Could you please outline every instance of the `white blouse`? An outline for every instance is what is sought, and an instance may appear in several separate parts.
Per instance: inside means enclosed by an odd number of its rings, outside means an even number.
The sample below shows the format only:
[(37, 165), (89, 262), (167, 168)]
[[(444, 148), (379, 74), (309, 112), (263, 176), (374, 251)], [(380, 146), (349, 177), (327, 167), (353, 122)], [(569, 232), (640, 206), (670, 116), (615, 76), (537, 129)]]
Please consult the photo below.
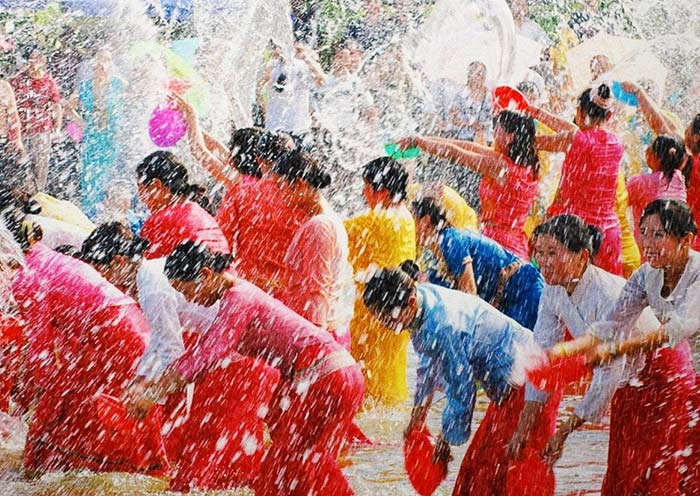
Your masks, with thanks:
[[(534, 330), (535, 340), (546, 349), (565, 339), (565, 329), (575, 338), (583, 336), (592, 324), (604, 318), (611, 309), (620, 294), (625, 283), (623, 278), (609, 273), (591, 264), (585, 272), (570, 297), (563, 286), (545, 285), (540, 302), (537, 321)], [(605, 413), (616, 389), (626, 383), (643, 364), (643, 359), (635, 359), (622, 357), (608, 364), (595, 367), (592, 382), (582, 400), (575, 408), (575, 415), (590, 422), (598, 422)], [(646, 312), (635, 327), (637, 333), (658, 328), (659, 324), (650, 312)], [(527, 401), (545, 402), (548, 395), (527, 383), (525, 397)]]
[(646, 263), (637, 270), (626, 283), (618, 300), (603, 321), (595, 323), (588, 331), (603, 340), (617, 340), (629, 338), (631, 325), (646, 307), (650, 307), (656, 317), (663, 325), (669, 337), (669, 342), (673, 347), (686, 339), (690, 339), (696, 361), (699, 349), (700, 313), (700, 253), (691, 250), (689, 260), (676, 286), (667, 298), (661, 295), (664, 279), (663, 269), (655, 269)]

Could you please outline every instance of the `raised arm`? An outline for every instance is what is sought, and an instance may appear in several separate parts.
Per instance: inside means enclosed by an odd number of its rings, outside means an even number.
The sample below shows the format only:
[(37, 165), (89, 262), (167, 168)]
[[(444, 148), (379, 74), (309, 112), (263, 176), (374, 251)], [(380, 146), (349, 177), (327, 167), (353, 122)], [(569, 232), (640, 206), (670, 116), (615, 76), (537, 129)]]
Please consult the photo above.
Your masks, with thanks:
[(198, 119), (194, 108), (183, 98), (179, 95), (171, 93), (170, 98), (183, 115), (187, 126), (188, 139), (191, 153), (197, 162), (210, 174), (218, 181), (223, 184), (228, 188), (237, 184), (239, 177), (238, 173), (230, 166), (227, 161), (221, 159), (220, 157), (227, 154), (226, 147), (211, 136), (203, 132), (200, 128)]
[[(421, 138), (439, 144), (448, 144), (460, 148), (464, 150), (487, 155), (491, 155), (500, 157), (501, 155), (490, 147), (465, 140), (458, 140), (438, 137), (436, 136), (424, 136)], [(411, 139), (398, 141), (401, 146), (403, 142), (409, 145), (404, 147), (406, 148), (410, 147)]]
[(579, 129), (573, 122), (557, 116), (538, 107), (534, 106), (529, 106), (527, 112), (531, 116), (544, 124), (556, 132), (563, 133), (577, 132)]
[(566, 131), (553, 135), (540, 135), (535, 138), (535, 146), (538, 151), (555, 152), (561, 152), (566, 153), (573, 143), (578, 131)]
[(651, 98), (647, 93), (633, 82), (627, 81), (621, 84), (624, 91), (634, 94), (637, 98), (639, 102), (639, 108), (652, 131), (658, 135), (666, 134), (683, 136), (683, 130), (678, 128), (676, 124), (664, 114), (662, 110)]
[(502, 184), (504, 184), (508, 168), (508, 164), (505, 158), (500, 155), (481, 153), (466, 150), (450, 144), (433, 141), (429, 139), (425, 139), (421, 137), (413, 138), (413, 143), (427, 153), (459, 164), (487, 177), (491, 178)]

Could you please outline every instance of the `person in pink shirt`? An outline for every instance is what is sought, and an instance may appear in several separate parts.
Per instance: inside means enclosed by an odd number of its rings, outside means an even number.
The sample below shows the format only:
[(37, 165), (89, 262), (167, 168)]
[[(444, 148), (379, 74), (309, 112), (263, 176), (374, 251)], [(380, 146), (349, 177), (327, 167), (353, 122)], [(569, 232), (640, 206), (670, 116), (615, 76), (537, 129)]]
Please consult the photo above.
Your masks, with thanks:
[(629, 203), (633, 216), (635, 240), (640, 243), (639, 223), (642, 214), (647, 205), (656, 199), (673, 199), (687, 202), (686, 182), (681, 169), (685, 165), (687, 157), (684, 144), (677, 139), (671, 136), (662, 135), (657, 137), (646, 151), (646, 162), (652, 172), (648, 174), (641, 174), (628, 179), (627, 184)]
[(482, 178), (479, 188), (479, 196), (481, 203), (481, 213), (482, 233), (524, 260), (529, 260), (528, 252), (529, 248), (524, 226), (536, 197), (539, 177), (539, 163), (535, 147), (535, 124), (532, 118), (517, 112), (505, 110), (497, 116), (494, 132), (494, 147), (492, 148), (465, 141), (426, 137), (410, 138), (399, 142), (402, 147), (418, 146), (424, 151), (442, 158), (456, 162), (481, 174)]
[(540, 151), (565, 152), (566, 156), (562, 168), (559, 186), (554, 200), (547, 213), (549, 217), (565, 214), (577, 215), (587, 223), (597, 226), (603, 233), (603, 241), (594, 263), (605, 270), (622, 276), (621, 243), (621, 227), (615, 211), (618, 172), (624, 151), (623, 144), (617, 136), (606, 129), (606, 124), (612, 115), (613, 100), (610, 87), (604, 83), (596, 87), (585, 90), (579, 97), (574, 124), (531, 105), (528, 110), (531, 115), (559, 133), (551, 136), (538, 136), (537, 147)]
[(337, 462), (337, 456), (355, 415), (363, 401), (364, 387), (361, 370), (350, 355), (327, 333), (321, 330), (260, 289), (230, 273), (232, 256), (213, 253), (201, 245), (188, 241), (178, 246), (166, 260), (165, 271), (172, 285), (190, 301), (207, 306), (220, 300), (220, 311), (212, 327), (192, 351), (172, 364), (161, 378), (152, 384), (134, 406), (143, 413), (162, 397), (180, 390), (188, 383), (196, 383), (207, 371), (242, 355), (260, 358), (280, 371), (281, 381), (265, 420), (273, 443), (262, 461), (266, 471), (253, 486), (257, 494), (299, 496), (314, 494), (354, 495)]
[(33, 409), (24, 454), (24, 466), (30, 476), (56, 470), (78, 470), (139, 472), (157, 476), (167, 473), (168, 465), (159, 428), (155, 424), (156, 418), (150, 416), (131, 428), (116, 430), (105, 424), (100, 416), (97, 399), (99, 395), (120, 395), (135, 372), (139, 360), (150, 340), (148, 323), (133, 300), (122, 293), (86, 264), (69, 256), (59, 254), (40, 243), (41, 231), (27, 220), (22, 211), (24, 207), (18, 197), (7, 190), (0, 189), (0, 222), (5, 232), (10, 232), (25, 256), (22, 268), (12, 281), (12, 293), (24, 326), (24, 370), (15, 386), (14, 400), (24, 410)]
[(46, 59), (42, 52), (36, 47), (31, 47), (26, 50), (27, 56), (27, 65), (9, 81), (15, 93), (17, 110), (20, 118), (23, 141), (30, 160), (29, 164), (25, 165), (26, 170), (20, 170), (22, 178), (22, 188), (32, 195), (45, 189), (47, 181), (51, 151), (51, 142), (53, 133), (61, 130), (63, 114), (59, 87), (46, 69)]
[(298, 229), (291, 241), (283, 260), (286, 268), (283, 286), (275, 295), (293, 310), (317, 326), (330, 332), (339, 343), (349, 349), (350, 343), (349, 325), (353, 314), (355, 291), (352, 267), (348, 261), (349, 252), (347, 232), (342, 221), (322, 196), (321, 189), (330, 184), (330, 176), (307, 154), (294, 151), (279, 157), (273, 168), (274, 173), (284, 179), (285, 194), (292, 197), (289, 202), (301, 206), (315, 214)]
[(214, 251), (230, 253), (229, 245), (220, 227), (212, 215), (199, 204), (189, 199), (200, 195), (200, 187), (189, 184), (187, 170), (170, 151), (156, 151), (144, 158), (137, 167), (138, 187), (139, 197), (152, 214), (143, 224), (140, 235), (151, 243), (145, 255), (147, 259), (165, 257), (182, 241), (191, 240), (203, 243)]

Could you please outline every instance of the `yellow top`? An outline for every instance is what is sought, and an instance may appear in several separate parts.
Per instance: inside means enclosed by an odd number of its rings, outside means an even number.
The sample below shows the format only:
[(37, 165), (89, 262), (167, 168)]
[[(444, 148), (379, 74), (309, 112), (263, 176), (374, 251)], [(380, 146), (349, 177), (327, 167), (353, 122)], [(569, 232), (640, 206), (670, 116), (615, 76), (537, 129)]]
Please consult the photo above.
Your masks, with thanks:
[(636, 243), (632, 227), (629, 221), (628, 212), (628, 194), (626, 189), (625, 178), (623, 171), (619, 171), (616, 197), (615, 210), (619, 220), (622, 234), (621, 236), (622, 256), (623, 274), (625, 278), (629, 278), (634, 271), (641, 265), (641, 258), (640, 251)]
[(95, 224), (91, 222), (88, 218), (78, 207), (67, 201), (57, 199), (45, 193), (39, 192), (32, 197), (41, 207), (41, 216), (48, 217), (72, 225), (90, 233), (96, 228)]
[[(407, 349), (409, 338), (407, 331), (398, 334), (382, 325), (370, 312), (362, 301), (363, 284), (358, 283), (354, 315), (350, 326), (351, 336), (351, 352), (354, 358), (362, 364), (367, 394), (382, 404), (390, 406), (402, 403), (408, 398), (407, 377)], [(344, 222), (348, 233), (350, 261), (356, 275), (373, 265), (382, 268), (396, 267), (407, 259), (416, 260), (416, 236), (413, 218), (405, 205), (401, 204), (387, 209), (378, 207)]]

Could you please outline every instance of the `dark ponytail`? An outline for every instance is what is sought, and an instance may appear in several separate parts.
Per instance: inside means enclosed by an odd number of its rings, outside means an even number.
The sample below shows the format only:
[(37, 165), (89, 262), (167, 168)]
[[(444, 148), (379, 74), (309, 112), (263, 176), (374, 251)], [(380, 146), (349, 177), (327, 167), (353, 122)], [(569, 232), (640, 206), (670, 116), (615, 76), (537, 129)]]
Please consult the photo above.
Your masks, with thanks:
[(605, 121), (611, 115), (612, 95), (610, 87), (606, 84), (602, 84), (594, 88), (590, 88), (584, 91), (580, 96), (578, 100), (578, 104), (581, 111), (595, 124), (599, 124)]
[(534, 119), (527, 115), (517, 112), (509, 110), (505, 110), (500, 113), (496, 120), (497, 125), (502, 127), (507, 132), (513, 135), (513, 141), (510, 146), (508, 152), (509, 158), (516, 164), (523, 167), (531, 167), (533, 178), (537, 179), (539, 172), (539, 162), (537, 152), (535, 148), (536, 129)]
[(190, 282), (196, 280), (203, 268), (207, 268), (218, 274), (230, 268), (233, 261), (233, 256), (229, 254), (219, 253), (213, 252), (203, 245), (194, 241), (185, 241), (177, 246), (166, 259), (165, 267), (164, 271), (169, 280), (178, 280), (186, 282)]
[(671, 136), (666, 135), (656, 136), (656, 138), (651, 146), (651, 152), (658, 158), (660, 165), (660, 169), (669, 184), (676, 170), (680, 169), (686, 161), (685, 145), (679, 140)]
[(123, 256), (130, 260), (134, 261), (141, 258), (150, 245), (149, 241), (138, 236), (134, 236), (128, 227), (118, 222), (109, 222), (99, 226), (87, 237), (83, 243), (80, 251), (82, 260), (93, 265), (109, 265), (116, 256)]
[(584, 250), (587, 250), (592, 258), (596, 256), (602, 243), (603, 237), (602, 231), (596, 226), (587, 224), (579, 217), (574, 215), (566, 214), (556, 216), (537, 226), (533, 233), (533, 240), (542, 235), (547, 235), (553, 237), (569, 251), (573, 253), (579, 253)]

